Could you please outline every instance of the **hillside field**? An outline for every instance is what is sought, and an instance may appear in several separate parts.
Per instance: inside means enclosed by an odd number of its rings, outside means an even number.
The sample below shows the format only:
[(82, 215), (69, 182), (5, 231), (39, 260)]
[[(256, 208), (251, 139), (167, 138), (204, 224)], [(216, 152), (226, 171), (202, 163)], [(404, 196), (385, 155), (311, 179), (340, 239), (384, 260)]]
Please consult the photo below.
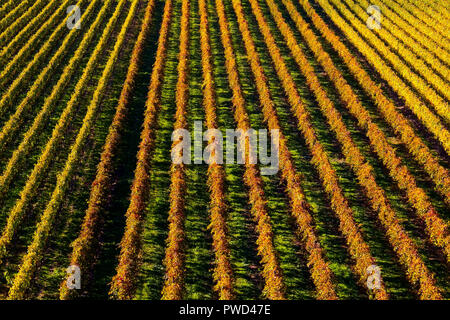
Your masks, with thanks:
[[(0, 300), (44, 299), (237, 300), (286, 300), (450, 299), (450, 0), (0, 0)], [(268, 174), (260, 154), (257, 162), (250, 161), (248, 149), (242, 163), (219, 162), (217, 150), (202, 161), (194, 152), (231, 137), (231, 130), (269, 130), (268, 152), (277, 163), (274, 174)], [(193, 148), (180, 150), (182, 139), (174, 132), (189, 132)], [(218, 129), (218, 136), (193, 137), (197, 123), (204, 131)], [(173, 155), (186, 156), (190, 151), (191, 163), (175, 162)], [(240, 141), (249, 146), (249, 136)]]

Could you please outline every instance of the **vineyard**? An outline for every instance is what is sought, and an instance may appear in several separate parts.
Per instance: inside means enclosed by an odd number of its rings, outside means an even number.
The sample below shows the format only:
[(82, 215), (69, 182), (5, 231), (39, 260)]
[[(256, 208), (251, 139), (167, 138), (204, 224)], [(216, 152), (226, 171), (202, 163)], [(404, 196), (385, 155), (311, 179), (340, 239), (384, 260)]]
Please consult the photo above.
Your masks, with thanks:
[[(0, 0), (0, 300), (47, 299), (201, 299), (339, 300), (354, 299), (420, 299), (431, 300), (450, 299), (450, 1), (435, 0)], [(266, 129), (277, 146), (269, 152), (278, 156), (276, 174), (267, 174), (265, 164), (250, 159), (250, 137), (239, 140), (245, 149), (242, 163), (221, 163), (217, 149), (200, 161), (193, 152), (190, 163), (173, 161), (186, 155), (173, 132), (195, 132), (195, 123), (201, 123), (204, 131), (222, 133), (224, 141), (232, 130)], [(217, 137), (207, 135), (191, 141), (202, 149), (220, 142)]]

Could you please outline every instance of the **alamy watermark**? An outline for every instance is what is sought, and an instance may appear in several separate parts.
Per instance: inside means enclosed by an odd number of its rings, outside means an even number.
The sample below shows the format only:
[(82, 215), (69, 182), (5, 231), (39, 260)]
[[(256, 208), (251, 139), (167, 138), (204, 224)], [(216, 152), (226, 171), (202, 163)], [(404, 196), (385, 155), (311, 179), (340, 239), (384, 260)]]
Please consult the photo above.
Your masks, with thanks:
[(370, 265), (367, 269), (366, 271), (368, 275), (367, 282), (366, 281), (367, 286), (370, 290), (379, 289), (381, 288), (381, 268), (376, 265)]
[(66, 282), (66, 287), (71, 290), (76, 289), (78, 290), (81, 289), (81, 271), (78, 265), (70, 265), (66, 270), (66, 271), (68, 275)]
[[(203, 130), (201, 121), (194, 121), (193, 142), (190, 133), (187, 129), (177, 129), (172, 134), (172, 140), (174, 143), (172, 149), (171, 156), (173, 164), (199, 164), (203, 163), (210, 164), (214, 163), (219, 164), (246, 164), (261, 164), (261, 175), (273, 175), (277, 173), (279, 168), (279, 130), (275, 129), (270, 131), (270, 143), (269, 142), (269, 135), (266, 129), (258, 130), (250, 129), (246, 130), (238, 129), (225, 129), (225, 141), (221, 130), (213, 129)], [(193, 162), (191, 159), (191, 149), (193, 143)], [(203, 150), (203, 141), (209, 142)]]
[(67, 14), (73, 13), (67, 18), (66, 24), (67, 28), (71, 30), (74, 29), (81, 29), (81, 10), (79, 6), (75, 5), (71, 5), (66, 9)]
[(381, 29), (381, 18), (382, 20), (381, 9), (376, 5), (371, 5), (367, 8), (366, 12), (370, 15), (366, 22), (367, 27), (371, 30), (376, 29)]

